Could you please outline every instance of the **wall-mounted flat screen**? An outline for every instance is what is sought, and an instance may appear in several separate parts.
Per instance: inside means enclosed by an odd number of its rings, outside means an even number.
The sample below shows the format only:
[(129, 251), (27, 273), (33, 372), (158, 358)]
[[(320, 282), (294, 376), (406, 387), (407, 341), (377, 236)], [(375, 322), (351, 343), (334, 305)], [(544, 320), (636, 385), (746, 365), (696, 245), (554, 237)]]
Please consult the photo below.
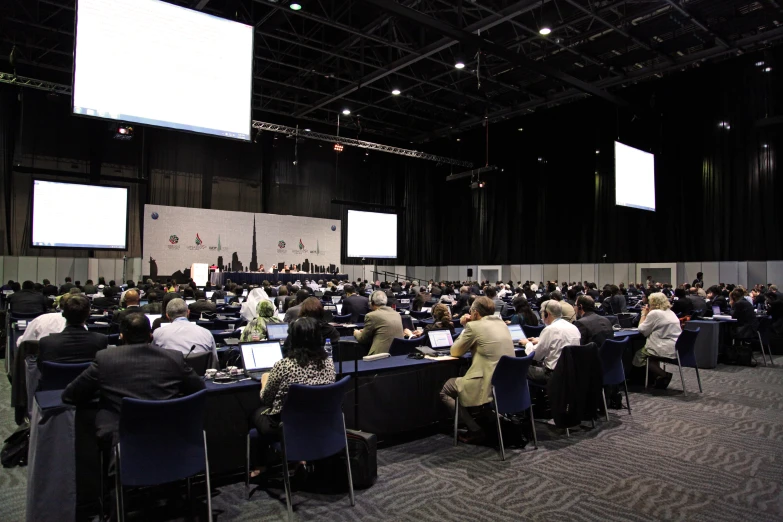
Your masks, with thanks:
[(398, 218), (396, 214), (380, 213), (348, 210), (347, 243), (347, 257), (383, 259), (392, 259), (397, 257), (397, 222)]

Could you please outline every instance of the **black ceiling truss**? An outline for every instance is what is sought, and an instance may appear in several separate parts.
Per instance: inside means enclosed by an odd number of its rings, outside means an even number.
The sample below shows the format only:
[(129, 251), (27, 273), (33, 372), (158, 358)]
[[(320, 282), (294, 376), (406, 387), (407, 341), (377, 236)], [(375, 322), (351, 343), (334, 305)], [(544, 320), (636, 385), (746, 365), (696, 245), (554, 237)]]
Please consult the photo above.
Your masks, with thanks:
[[(614, 104), (627, 105), (621, 91), (622, 86), (783, 42), (783, 7), (780, 0), (300, 0), (301, 11), (290, 10), (290, 0), (166, 0), (173, 3), (255, 26), (253, 110), (255, 119), (311, 122), (312, 126), (334, 127), (344, 108), (352, 113), (339, 121), (345, 133), (383, 135), (391, 139), (422, 142), (458, 133), (484, 122), (514, 117), (537, 109), (593, 96)], [(71, 82), (75, 0), (8, 0), (0, 3), (0, 71), (59, 84)], [(545, 25), (553, 31), (544, 37), (538, 30)], [(466, 66), (459, 71), (454, 66), (458, 57)], [(14, 49), (14, 67), (9, 61)]]

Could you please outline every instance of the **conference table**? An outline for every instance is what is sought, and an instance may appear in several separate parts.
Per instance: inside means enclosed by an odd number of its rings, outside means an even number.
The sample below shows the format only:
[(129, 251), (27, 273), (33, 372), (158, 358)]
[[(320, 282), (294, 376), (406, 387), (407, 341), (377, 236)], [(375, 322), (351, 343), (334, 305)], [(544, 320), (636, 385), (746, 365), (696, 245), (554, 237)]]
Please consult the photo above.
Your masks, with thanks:
[(278, 281), (285, 283), (293, 283), (297, 281), (303, 282), (306, 280), (348, 280), (348, 274), (310, 273), (287, 273), (283, 272), (271, 273), (245, 272), (214, 272), (210, 277), (210, 282), (214, 285), (224, 285), (226, 280), (231, 280), (231, 282), (240, 284), (259, 285), (264, 281), (275, 283)]

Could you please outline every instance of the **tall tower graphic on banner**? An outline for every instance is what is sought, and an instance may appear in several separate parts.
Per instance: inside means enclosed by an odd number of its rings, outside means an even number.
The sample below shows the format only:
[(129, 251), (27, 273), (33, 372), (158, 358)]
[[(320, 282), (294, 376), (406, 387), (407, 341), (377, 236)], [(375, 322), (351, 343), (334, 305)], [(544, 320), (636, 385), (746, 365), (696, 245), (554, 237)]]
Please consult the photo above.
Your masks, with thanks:
[(250, 266), (250, 270), (254, 272), (258, 270), (257, 253), (256, 230), (255, 216), (254, 215), (253, 229), (252, 248)]

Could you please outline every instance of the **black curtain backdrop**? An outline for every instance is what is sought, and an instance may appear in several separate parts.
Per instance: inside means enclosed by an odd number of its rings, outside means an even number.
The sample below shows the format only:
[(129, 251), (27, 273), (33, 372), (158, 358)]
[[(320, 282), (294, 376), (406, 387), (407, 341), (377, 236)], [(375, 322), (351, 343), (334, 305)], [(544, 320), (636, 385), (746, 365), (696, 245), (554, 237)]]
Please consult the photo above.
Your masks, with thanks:
[[(372, 210), (375, 204), (399, 208), (398, 259), (378, 262), (387, 265), (445, 265), (603, 262), (636, 262), (750, 260), (783, 259), (783, 245), (779, 205), (783, 196), (783, 182), (776, 179), (779, 169), (776, 158), (783, 145), (783, 90), (781, 86), (783, 54), (778, 50), (750, 55), (628, 87), (620, 92), (638, 108), (626, 111), (596, 99), (546, 109), (489, 126), (489, 162), (500, 168), (481, 177), (488, 183), (483, 190), (470, 190), (468, 179), (446, 182), (446, 175), (464, 170), (424, 161), (348, 147), (338, 155), (330, 143), (289, 138), (281, 134), (261, 133), (253, 144), (154, 128), (139, 129), (132, 143), (111, 140), (106, 122), (70, 116), (70, 100), (28, 90), (20, 103), (15, 89), (0, 88), (0, 128), (4, 145), (14, 147), (14, 162), (4, 148), (0, 174), (12, 208), (16, 190), (10, 170), (51, 164), (54, 157), (60, 166), (51, 175), (68, 175), (70, 160), (87, 166), (71, 169), (94, 181), (113, 171), (111, 165), (126, 165), (137, 175), (139, 207), (145, 202), (226, 208), (235, 196), (238, 210), (343, 219), (343, 264), (358, 264), (361, 260), (345, 258), (345, 207), (331, 203), (332, 199), (363, 202)], [(656, 154), (656, 213), (614, 206), (614, 139)], [(485, 164), (486, 129), (482, 127), (439, 142), (421, 145), (390, 143), (471, 160), (479, 167)], [(23, 246), (9, 244), (5, 254), (25, 255)], [(754, 64), (763, 58), (774, 70), (768, 74)], [(273, 115), (255, 114), (255, 118), (275, 122)], [(718, 126), (721, 121), (730, 122), (730, 130)], [(355, 137), (355, 132), (343, 129), (340, 134)], [(1, 230), (9, 225), (3, 211)], [(359, 136), (370, 141), (384, 141), (375, 137)]]

